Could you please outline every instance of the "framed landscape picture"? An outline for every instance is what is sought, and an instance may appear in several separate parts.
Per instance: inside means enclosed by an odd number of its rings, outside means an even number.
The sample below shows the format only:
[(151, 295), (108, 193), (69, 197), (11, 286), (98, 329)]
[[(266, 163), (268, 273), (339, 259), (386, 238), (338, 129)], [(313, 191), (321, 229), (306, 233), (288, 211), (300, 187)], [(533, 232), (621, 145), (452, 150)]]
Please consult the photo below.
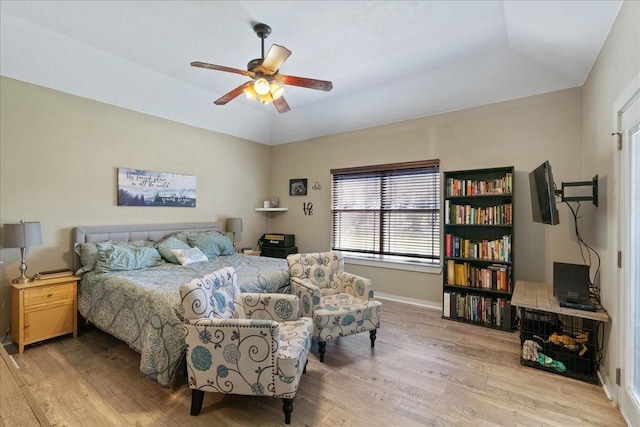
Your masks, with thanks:
[(117, 178), (118, 186), (117, 202), (118, 206), (154, 206), (177, 207), (196, 207), (196, 176), (122, 168), (118, 168), (118, 174)]

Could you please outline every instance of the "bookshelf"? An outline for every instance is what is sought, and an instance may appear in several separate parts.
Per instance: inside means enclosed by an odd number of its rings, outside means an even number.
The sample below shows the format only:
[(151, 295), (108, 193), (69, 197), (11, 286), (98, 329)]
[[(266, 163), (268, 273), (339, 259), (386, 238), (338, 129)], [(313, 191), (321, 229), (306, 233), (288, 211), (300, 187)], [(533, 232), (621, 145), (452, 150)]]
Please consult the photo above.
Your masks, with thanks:
[(510, 303), (513, 290), (513, 246), (514, 190), (513, 183), (514, 167), (500, 167), (495, 168), (444, 172), (443, 247), (444, 252), (443, 287), (443, 318), (508, 331), (515, 330), (514, 311)]

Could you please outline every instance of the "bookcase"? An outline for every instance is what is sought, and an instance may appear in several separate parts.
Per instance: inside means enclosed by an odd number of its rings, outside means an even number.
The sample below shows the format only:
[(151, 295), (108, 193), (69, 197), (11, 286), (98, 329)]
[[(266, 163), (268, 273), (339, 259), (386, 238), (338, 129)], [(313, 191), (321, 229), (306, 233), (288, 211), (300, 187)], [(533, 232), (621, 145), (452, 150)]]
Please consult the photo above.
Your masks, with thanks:
[(444, 172), (443, 247), (444, 252), (443, 287), (443, 318), (509, 331), (515, 330), (515, 311), (511, 305), (513, 286), (514, 193), (513, 166), (483, 169)]

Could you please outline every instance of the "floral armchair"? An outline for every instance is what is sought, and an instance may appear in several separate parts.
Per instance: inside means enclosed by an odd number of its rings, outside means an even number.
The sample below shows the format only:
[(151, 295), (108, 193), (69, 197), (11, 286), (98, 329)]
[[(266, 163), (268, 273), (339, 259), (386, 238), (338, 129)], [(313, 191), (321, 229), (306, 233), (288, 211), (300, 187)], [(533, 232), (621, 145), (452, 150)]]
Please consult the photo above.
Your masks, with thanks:
[(201, 411), (205, 391), (232, 394), (282, 397), (286, 425), (290, 423), (293, 402), (302, 373), (306, 371), (307, 356), (311, 345), (312, 321), (308, 318), (299, 318), (299, 299), (293, 295), (275, 294), (241, 293), (237, 283), (237, 274), (233, 268), (227, 267), (180, 286), (184, 324), (188, 383), (192, 391), (191, 415), (198, 415)]
[(326, 349), (326, 342), (344, 336), (370, 330), (371, 348), (375, 346), (376, 332), (380, 324), (381, 302), (373, 300), (374, 294), (372, 280), (344, 272), (344, 261), (341, 253), (336, 251), (317, 253), (294, 254), (287, 256), (292, 292), (300, 298), (302, 316), (312, 317), (314, 325), (313, 336), (317, 339), (320, 361), (323, 362)]

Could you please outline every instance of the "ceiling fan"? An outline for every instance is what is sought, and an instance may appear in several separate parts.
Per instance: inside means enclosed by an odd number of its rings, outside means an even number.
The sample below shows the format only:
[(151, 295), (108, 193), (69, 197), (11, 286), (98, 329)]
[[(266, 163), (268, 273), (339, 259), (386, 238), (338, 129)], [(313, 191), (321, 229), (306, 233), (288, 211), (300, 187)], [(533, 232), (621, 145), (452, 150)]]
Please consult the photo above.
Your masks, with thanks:
[(235, 88), (215, 101), (215, 105), (224, 105), (243, 93), (249, 98), (266, 104), (273, 103), (279, 113), (285, 113), (291, 109), (282, 95), (285, 90), (277, 83), (319, 90), (328, 91), (332, 90), (332, 82), (328, 81), (279, 74), (278, 69), (292, 53), (285, 47), (273, 44), (265, 58), (264, 51), (264, 41), (271, 32), (271, 28), (262, 22), (253, 26), (254, 31), (261, 40), (261, 58), (254, 59), (248, 62), (247, 71), (239, 69), (197, 61), (191, 62), (191, 66), (239, 74), (246, 76), (253, 79)]

